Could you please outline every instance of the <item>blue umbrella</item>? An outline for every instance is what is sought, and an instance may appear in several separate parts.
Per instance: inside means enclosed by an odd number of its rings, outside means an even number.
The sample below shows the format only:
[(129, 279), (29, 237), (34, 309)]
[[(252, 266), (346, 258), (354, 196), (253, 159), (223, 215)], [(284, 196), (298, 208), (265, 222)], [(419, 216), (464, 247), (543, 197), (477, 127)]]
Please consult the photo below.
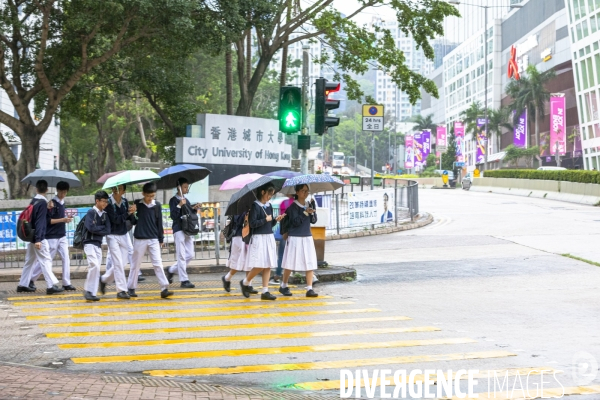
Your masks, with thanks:
[(309, 174), (295, 177), (287, 180), (280, 192), (283, 194), (295, 194), (295, 185), (308, 185), (311, 192), (314, 193), (329, 191), (333, 191), (345, 185), (344, 182), (339, 179), (329, 175), (319, 174)]
[(177, 187), (177, 180), (182, 177), (187, 179), (190, 184), (200, 181), (207, 177), (212, 172), (204, 167), (191, 164), (179, 164), (165, 169), (157, 174), (162, 178), (157, 184), (157, 189), (163, 190)]
[(280, 170), (272, 172), (265, 174), (262, 175), (267, 176), (273, 176), (282, 177), (287, 179), (294, 178), (294, 177), (302, 175), (300, 172), (296, 172), (289, 170)]

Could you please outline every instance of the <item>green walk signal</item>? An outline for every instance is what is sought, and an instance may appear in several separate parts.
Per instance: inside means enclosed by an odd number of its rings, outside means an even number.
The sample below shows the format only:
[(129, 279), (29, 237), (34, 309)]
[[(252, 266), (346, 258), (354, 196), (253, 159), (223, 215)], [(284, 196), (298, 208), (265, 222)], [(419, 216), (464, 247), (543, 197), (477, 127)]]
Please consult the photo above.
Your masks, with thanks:
[(289, 134), (295, 133), (301, 131), (302, 117), (302, 97), (300, 88), (291, 86), (280, 87), (279, 112), (278, 110), (279, 130), (282, 132)]

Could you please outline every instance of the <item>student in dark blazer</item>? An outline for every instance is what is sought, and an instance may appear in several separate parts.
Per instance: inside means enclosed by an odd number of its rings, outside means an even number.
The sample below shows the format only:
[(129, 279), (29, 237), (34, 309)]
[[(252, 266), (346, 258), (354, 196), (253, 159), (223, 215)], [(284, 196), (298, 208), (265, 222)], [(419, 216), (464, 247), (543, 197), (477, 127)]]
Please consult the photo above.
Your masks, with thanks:
[(108, 204), (108, 194), (104, 191), (98, 191), (95, 195), (95, 205), (87, 213), (85, 217), (85, 226), (87, 233), (83, 240), (84, 250), (88, 263), (88, 268), (86, 280), (84, 286), (84, 296), (87, 301), (98, 301), (101, 299), (97, 296), (100, 274), (100, 268), (102, 261), (102, 242), (104, 237), (111, 233), (111, 227), (110, 220), (104, 210)]

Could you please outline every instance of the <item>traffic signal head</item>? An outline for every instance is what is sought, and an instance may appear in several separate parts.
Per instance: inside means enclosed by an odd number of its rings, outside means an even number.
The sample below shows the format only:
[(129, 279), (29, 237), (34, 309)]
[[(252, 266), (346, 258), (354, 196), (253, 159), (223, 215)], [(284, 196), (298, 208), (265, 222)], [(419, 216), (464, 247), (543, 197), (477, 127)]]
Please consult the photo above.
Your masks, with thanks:
[(280, 87), (279, 112), (278, 110), (279, 130), (282, 132), (289, 134), (298, 132), (301, 130), (302, 118), (302, 97), (300, 88), (291, 86)]
[(340, 100), (331, 100), (327, 97), (332, 93), (340, 90), (340, 83), (328, 82), (323, 78), (316, 79), (315, 122), (315, 132), (320, 135), (324, 134), (328, 128), (338, 126), (340, 121), (339, 118), (332, 117), (328, 117), (329, 111), (340, 107)]

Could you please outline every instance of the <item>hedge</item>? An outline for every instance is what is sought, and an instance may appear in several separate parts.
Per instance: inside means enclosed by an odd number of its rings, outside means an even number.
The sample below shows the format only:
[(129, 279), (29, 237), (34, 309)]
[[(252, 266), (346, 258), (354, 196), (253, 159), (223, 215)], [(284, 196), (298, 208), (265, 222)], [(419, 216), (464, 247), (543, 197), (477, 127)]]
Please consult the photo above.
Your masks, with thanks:
[(494, 178), (508, 178), (521, 179), (544, 180), (564, 181), (582, 183), (591, 183), (600, 184), (600, 172), (596, 171), (580, 170), (545, 170), (507, 169), (503, 169), (501, 170), (493, 170), (485, 171), (484, 176)]

